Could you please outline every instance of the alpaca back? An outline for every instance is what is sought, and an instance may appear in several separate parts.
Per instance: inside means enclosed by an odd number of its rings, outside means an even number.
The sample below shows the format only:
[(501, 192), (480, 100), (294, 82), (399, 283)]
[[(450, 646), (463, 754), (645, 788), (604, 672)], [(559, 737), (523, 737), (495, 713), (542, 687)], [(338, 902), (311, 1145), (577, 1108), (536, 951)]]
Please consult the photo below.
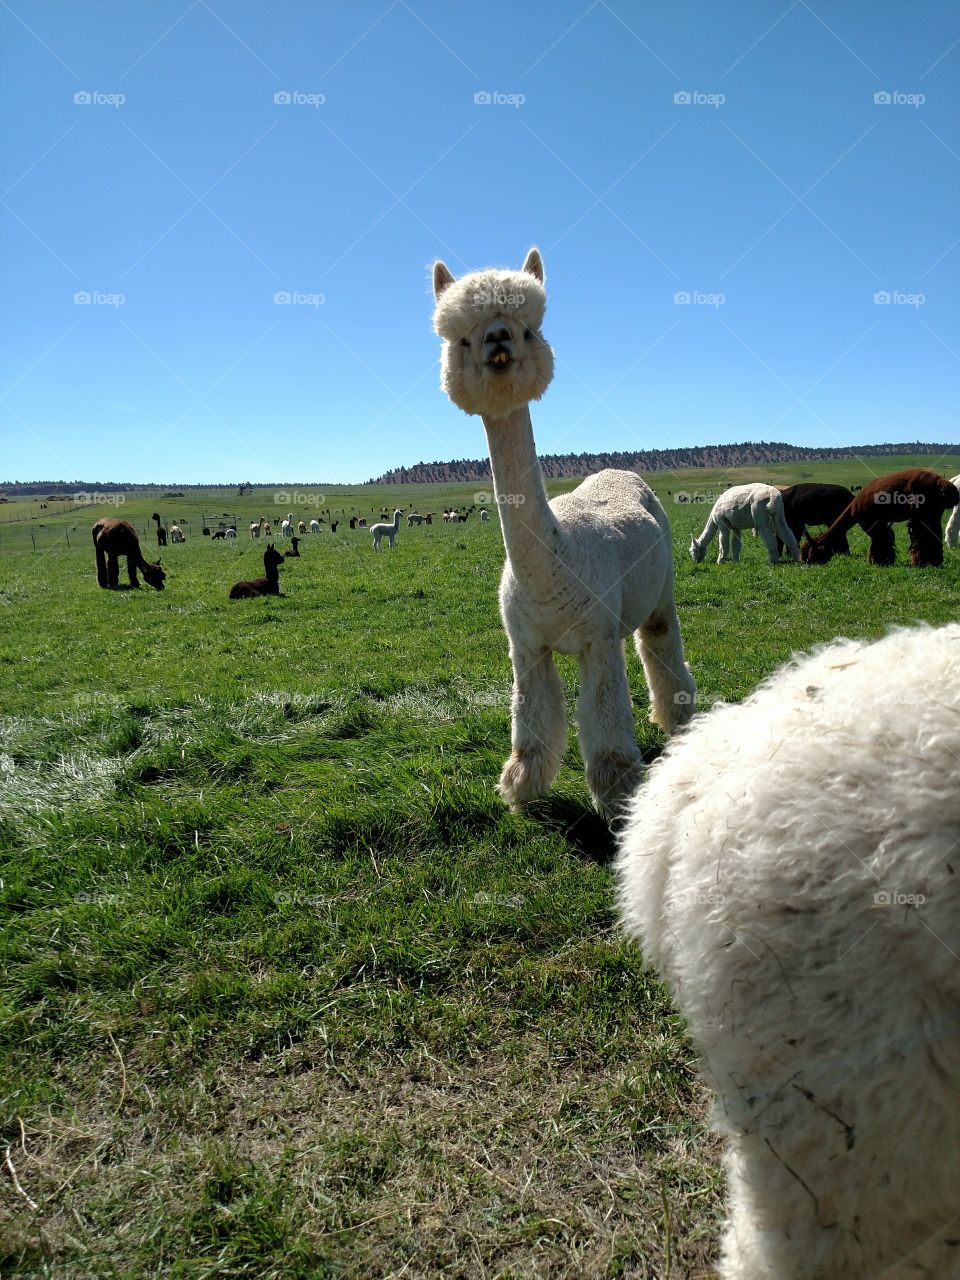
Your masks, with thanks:
[[(960, 623), (934, 629), (899, 630), (872, 644), (841, 639), (782, 668), (741, 705), (719, 707), (694, 721), (655, 764), (632, 804), (617, 865), (622, 917), (670, 986), (702, 1057), (705, 1080), (720, 1097), (714, 1123), (729, 1139), (726, 1157), (732, 1225), (726, 1236), (723, 1276), (845, 1280), (877, 1275), (950, 1221), (960, 1203), (960, 869)], [(946, 1276), (942, 1259), (930, 1274)]]

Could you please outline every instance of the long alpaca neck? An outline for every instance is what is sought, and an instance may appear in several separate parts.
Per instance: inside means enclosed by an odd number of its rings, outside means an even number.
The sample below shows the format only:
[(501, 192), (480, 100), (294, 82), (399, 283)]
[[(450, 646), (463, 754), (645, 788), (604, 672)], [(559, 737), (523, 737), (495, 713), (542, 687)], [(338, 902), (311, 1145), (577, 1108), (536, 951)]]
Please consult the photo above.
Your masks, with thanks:
[(524, 406), (504, 418), (483, 417), (488, 444), (494, 488), (507, 555), (514, 573), (521, 580), (547, 580), (556, 566), (556, 553), (560, 539), (560, 528), (548, 502), (534, 440), (529, 408)]

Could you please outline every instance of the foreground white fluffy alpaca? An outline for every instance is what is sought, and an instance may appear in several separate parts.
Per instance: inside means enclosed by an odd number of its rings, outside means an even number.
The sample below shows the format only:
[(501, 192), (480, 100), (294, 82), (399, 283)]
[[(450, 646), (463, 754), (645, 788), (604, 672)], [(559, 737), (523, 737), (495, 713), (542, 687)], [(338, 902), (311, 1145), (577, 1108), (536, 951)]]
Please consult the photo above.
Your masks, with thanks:
[(544, 794), (555, 780), (568, 739), (564, 690), (553, 660), (553, 652), (578, 655), (581, 681), (576, 720), (591, 794), (599, 808), (612, 814), (639, 779), (640, 766), (624, 652), (624, 638), (633, 632), (651, 693), (651, 719), (668, 731), (690, 719), (696, 689), (684, 659), (675, 599), (670, 525), (658, 498), (636, 473), (608, 469), (587, 478), (576, 490), (548, 502), (535, 447), (528, 402), (541, 397), (553, 376), (553, 353), (539, 332), (545, 308), (544, 272), (539, 252), (532, 248), (521, 271), (487, 269), (456, 279), (441, 261), (434, 264), (435, 330), (443, 338), (442, 385), (451, 400), (467, 413), (481, 415), (486, 430), (495, 493), (507, 555), (500, 591), (501, 612), (508, 635), (514, 675), (511, 755), (503, 768), (498, 789), (512, 807)]
[(701, 535), (692, 539), (689, 555), (698, 563), (703, 560), (708, 546), (719, 530), (720, 546), (717, 563), (739, 560), (743, 529), (754, 528), (766, 547), (770, 565), (779, 562), (778, 536), (785, 545), (792, 558), (799, 563), (800, 553), (796, 539), (785, 519), (782, 495), (775, 486), (758, 483), (729, 488), (716, 500)]
[[(946, 525), (944, 533), (945, 546), (956, 547), (960, 544), (960, 505), (954, 508)], [(951, 479), (951, 483), (960, 488), (960, 474)]]
[(714, 1122), (724, 1136), (729, 1205), (721, 1274), (727, 1280), (854, 1280), (960, 1276), (960, 623), (935, 629), (896, 630), (875, 644), (841, 639), (780, 669), (743, 704), (719, 707), (696, 720), (652, 769), (631, 807), (617, 864), (625, 924), (666, 979), (701, 1054), (706, 1080), (718, 1096)]

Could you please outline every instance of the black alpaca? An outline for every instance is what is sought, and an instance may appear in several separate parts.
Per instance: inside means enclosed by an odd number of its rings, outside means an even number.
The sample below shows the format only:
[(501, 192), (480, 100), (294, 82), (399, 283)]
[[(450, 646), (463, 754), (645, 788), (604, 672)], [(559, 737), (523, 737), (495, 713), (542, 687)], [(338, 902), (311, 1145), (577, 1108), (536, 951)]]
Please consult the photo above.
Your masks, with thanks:
[(264, 595), (280, 595), (279, 578), (279, 566), (284, 562), (284, 555), (276, 550), (273, 544), (268, 544), (263, 556), (265, 577), (251, 580), (242, 580), (234, 584), (229, 593), (229, 599), (253, 598)]
[[(781, 488), (785, 519), (798, 544), (809, 536), (806, 526), (811, 525), (831, 526), (853, 501), (854, 495), (851, 490), (841, 485), (810, 482)], [(838, 536), (836, 550), (840, 554), (850, 554), (845, 533)], [(784, 543), (777, 537), (778, 553), (782, 553)]]
[(357, 526), (357, 517), (351, 517), (349, 521), (349, 526), (351, 530), (355, 530)]
[(126, 556), (130, 584), (131, 588), (139, 588), (137, 569), (141, 571), (148, 584), (158, 590), (164, 590), (165, 572), (162, 568), (159, 560), (154, 564), (144, 560), (136, 531), (129, 522), (105, 517), (94, 523), (92, 533), (95, 549), (98, 585), (107, 589), (118, 589), (119, 568), (118, 556)]
[(293, 536), (291, 539), (291, 549), (285, 553), (284, 558), (300, 558), (301, 554), (298, 549), (300, 540), (299, 536)]
[(336, 533), (339, 521), (331, 521), (330, 528), (330, 533)]
[(165, 528), (162, 524), (160, 515), (154, 512), (150, 518), (155, 521), (157, 525), (157, 536), (158, 546), (162, 548), (167, 547), (167, 533)]

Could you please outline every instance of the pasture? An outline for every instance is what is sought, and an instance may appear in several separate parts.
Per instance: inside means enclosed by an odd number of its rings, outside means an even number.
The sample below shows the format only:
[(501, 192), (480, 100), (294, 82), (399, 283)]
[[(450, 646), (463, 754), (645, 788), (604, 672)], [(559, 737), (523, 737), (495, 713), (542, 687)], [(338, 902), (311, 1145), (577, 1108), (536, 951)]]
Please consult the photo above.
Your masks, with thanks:
[[(610, 890), (611, 835), (590, 808), (574, 734), (554, 793), (521, 817), (507, 813), (492, 789), (509, 748), (510, 667), (495, 596), (504, 553), (497, 521), (401, 528), (395, 551), (374, 555), (366, 531), (309, 534), (280, 572), (283, 596), (228, 602), (232, 582), (259, 574), (265, 542), (245, 533), (249, 521), (282, 513), (267, 490), (238, 499), (227, 489), (63, 513), (24, 509), (25, 521), (0, 525), (0, 693), (0, 955), (0, 1135), (8, 1163), (0, 1180), (0, 1273), (18, 1277), (423, 1277), (710, 1276), (722, 1199), (716, 1154), (684, 1029), (639, 953), (619, 937)], [(739, 565), (692, 564), (686, 549), (711, 504), (676, 501), (732, 482), (828, 480), (852, 484), (932, 458), (894, 458), (650, 477), (673, 523), (678, 609), (701, 706), (742, 697), (791, 653), (838, 635), (879, 636), (892, 624), (960, 618), (960, 552), (948, 550), (943, 569), (910, 569), (901, 524), (896, 568), (870, 567), (859, 529), (850, 536), (852, 555), (824, 566), (768, 565), (760, 542), (746, 536)], [(157, 558), (151, 511), (188, 528), (188, 542), (162, 551), (167, 590), (103, 592), (96, 583), (89, 525), (104, 513), (134, 522), (147, 560)], [(476, 484), (457, 488), (323, 489), (327, 507), (438, 511), (470, 505)], [(643, 675), (628, 651), (639, 744), (653, 760), (664, 736), (647, 722)], [(236, 543), (200, 537), (202, 511), (236, 511), (241, 519)], [(577, 664), (558, 659), (572, 711)], [(960, 473), (956, 457), (937, 460), (942, 475)]]

